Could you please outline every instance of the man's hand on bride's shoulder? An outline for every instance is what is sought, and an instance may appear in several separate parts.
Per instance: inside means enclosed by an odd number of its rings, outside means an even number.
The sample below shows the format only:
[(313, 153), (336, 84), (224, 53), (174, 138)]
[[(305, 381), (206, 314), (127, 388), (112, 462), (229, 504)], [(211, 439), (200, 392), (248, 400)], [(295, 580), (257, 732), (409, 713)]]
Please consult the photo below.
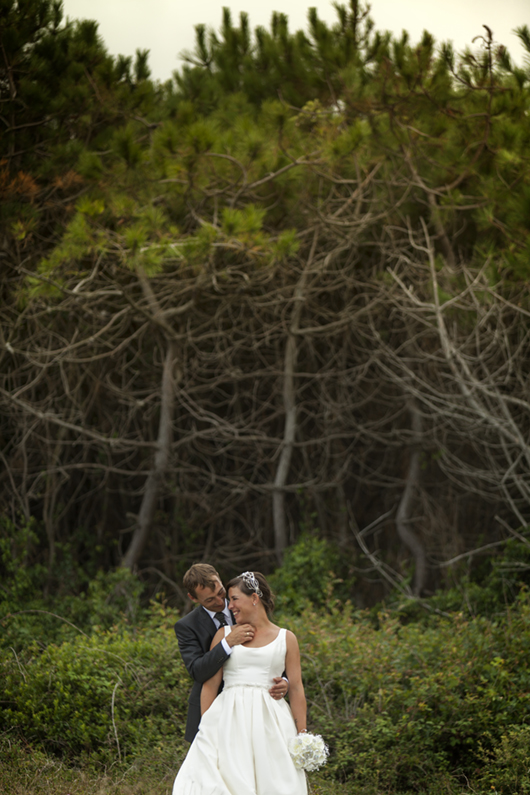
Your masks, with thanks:
[(233, 625), (230, 633), (226, 636), (226, 640), (229, 646), (231, 647), (249, 642), (253, 639), (255, 630), (251, 624)]

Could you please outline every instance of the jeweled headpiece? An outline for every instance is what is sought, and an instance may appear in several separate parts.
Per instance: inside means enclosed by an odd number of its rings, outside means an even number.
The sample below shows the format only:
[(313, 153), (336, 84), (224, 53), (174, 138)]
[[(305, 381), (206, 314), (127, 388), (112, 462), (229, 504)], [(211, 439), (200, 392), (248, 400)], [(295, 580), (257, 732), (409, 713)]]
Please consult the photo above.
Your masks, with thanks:
[(248, 588), (254, 592), (260, 597), (264, 596), (263, 595), (260, 589), (258, 581), (253, 572), (246, 571), (240, 575), (240, 577)]

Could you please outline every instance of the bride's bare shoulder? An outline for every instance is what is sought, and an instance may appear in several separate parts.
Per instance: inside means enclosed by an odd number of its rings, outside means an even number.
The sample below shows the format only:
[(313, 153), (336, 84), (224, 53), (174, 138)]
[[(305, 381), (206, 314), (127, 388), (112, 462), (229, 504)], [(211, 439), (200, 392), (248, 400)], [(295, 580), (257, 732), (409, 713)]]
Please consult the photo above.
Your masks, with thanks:
[(290, 630), (286, 628), (285, 633), (286, 631), (286, 636), (287, 644), (290, 645), (294, 645), (298, 646), (298, 643), (296, 635)]
[(220, 627), (217, 631), (212, 640), (210, 647), (210, 649), (212, 649), (222, 641), (222, 640), (225, 636), (225, 627)]

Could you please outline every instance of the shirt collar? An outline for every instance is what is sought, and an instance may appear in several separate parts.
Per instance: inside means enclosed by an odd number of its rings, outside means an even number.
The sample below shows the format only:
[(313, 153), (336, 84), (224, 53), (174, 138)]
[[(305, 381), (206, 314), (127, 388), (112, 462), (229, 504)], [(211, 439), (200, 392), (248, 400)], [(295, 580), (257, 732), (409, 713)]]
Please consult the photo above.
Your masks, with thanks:
[(203, 606), (203, 608), (208, 614), (213, 620), (217, 612), (223, 612), (223, 613), (229, 621), (231, 624), (231, 617), (230, 613), (228, 609), (228, 604), (226, 600), (225, 601), (225, 606), (223, 610), (221, 611), (211, 611), (207, 609), (207, 608)]

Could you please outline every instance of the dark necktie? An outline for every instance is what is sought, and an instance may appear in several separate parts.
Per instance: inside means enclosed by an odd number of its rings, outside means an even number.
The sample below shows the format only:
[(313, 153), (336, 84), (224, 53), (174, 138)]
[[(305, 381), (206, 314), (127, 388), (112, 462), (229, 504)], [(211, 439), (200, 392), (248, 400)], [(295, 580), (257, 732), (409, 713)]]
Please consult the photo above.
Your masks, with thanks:
[(218, 612), (216, 613), (215, 614), (215, 618), (219, 623), (220, 627), (227, 626), (228, 624), (226, 617), (223, 612)]

